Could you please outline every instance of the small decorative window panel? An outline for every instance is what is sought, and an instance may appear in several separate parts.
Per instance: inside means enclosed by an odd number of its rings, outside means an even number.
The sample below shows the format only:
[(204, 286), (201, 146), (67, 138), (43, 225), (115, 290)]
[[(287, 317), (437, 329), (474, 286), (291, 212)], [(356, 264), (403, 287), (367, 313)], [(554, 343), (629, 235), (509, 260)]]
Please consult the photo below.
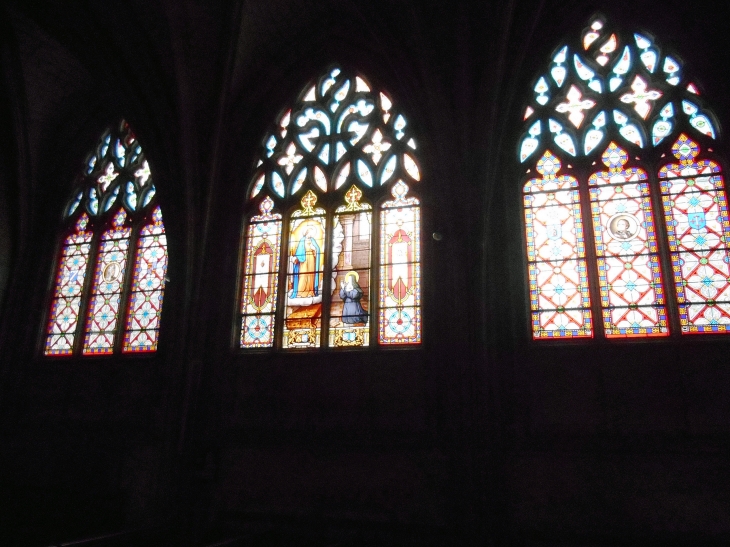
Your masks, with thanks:
[[(421, 176), (416, 159), (416, 144), (405, 116), (394, 105), (388, 94), (376, 90), (360, 75), (335, 67), (304, 89), (298, 100), (281, 114), (263, 141), (247, 195), (249, 217), (242, 260), (242, 286), (239, 347), (244, 348), (312, 349), (326, 346), (337, 349), (400, 344), (418, 344), (421, 340), (420, 276), (420, 218), (417, 198), (404, 196), (409, 186), (419, 183)], [(407, 247), (396, 244), (389, 253), (373, 237), (374, 225), (393, 236), (397, 231)], [(375, 208), (371, 205), (386, 200), (395, 187), (404, 192), (391, 205)], [(275, 210), (292, 212), (285, 216), (270, 212)]]
[(679, 162), (663, 166), (660, 172), (662, 194), (682, 331), (689, 334), (712, 332), (727, 332), (730, 327), (730, 223), (726, 193), (720, 167), (716, 162), (708, 159), (697, 159), (701, 151), (697, 143), (683, 133), (672, 147), (672, 153)]
[[(138, 140), (125, 121), (105, 131), (94, 150), (85, 161), (70, 202), (64, 212), (64, 223), (70, 233), (62, 244), (46, 337), (45, 355), (102, 355), (120, 352), (154, 351), (157, 347), (157, 334), (167, 266), (167, 247), (162, 219), (150, 168)], [(129, 257), (135, 257), (133, 276), (128, 269)], [(93, 264), (93, 277), (86, 275)]]
[(128, 310), (123, 351), (128, 353), (156, 351), (160, 319), (168, 261), (166, 236), (159, 205), (153, 211), (150, 220), (140, 233), (137, 249), (137, 253)]
[[(648, 32), (625, 33), (613, 27), (602, 17), (596, 17), (582, 33), (554, 50), (543, 73), (536, 76), (523, 118), (523, 132), (517, 147), (518, 162), (527, 165), (523, 191), (533, 339), (590, 337), (621, 338), (665, 337), (682, 333), (726, 332), (730, 321), (730, 275), (725, 192), (717, 161), (696, 159), (702, 144), (709, 150), (719, 131), (714, 117), (700, 95), (700, 87), (690, 79), (674, 54), (662, 48)], [(671, 153), (680, 161), (655, 172), (655, 166), (664, 164)], [(673, 268), (674, 286), (661, 272)], [(592, 222), (582, 226), (581, 219), (591, 216)], [(534, 179), (533, 168), (543, 177)], [(608, 170), (596, 170), (602, 162)], [(663, 202), (663, 211), (653, 208)], [(571, 174), (558, 175), (560, 168)], [(603, 321), (590, 322), (600, 315)]]
[(533, 333), (536, 338), (567, 337), (592, 337), (590, 298), (588, 288), (584, 238), (577, 180), (569, 175), (559, 175), (562, 165), (556, 156), (547, 150), (537, 165), (537, 171), (543, 177), (530, 179), (524, 186), (524, 197)]
[(609, 170), (592, 174), (589, 180), (593, 222), (603, 315), (604, 330), (607, 337), (622, 337), (656, 335), (668, 335), (668, 330), (660, 264), (657, 252), (657, 244), (646, 172), (637, 167), (625, 168), (628, 158), (627, 152), (612, 142), (602, 155), (603, 162)]
[(420, 277), (420, 208), (418, 199), (414, 197), (406, 197), (409, 189), (405, 183), (400, 181), (392, 187), (393, 200), (387, 201), (381, 206), (380, 237), (380, 319), (379, 340), (381, 344), (417, 343), (421, 341), (421, 300)]
[(243, 279), (242, 318), (240, 347), (272, 347), (274, 340), (275, 314), (276, 310), (282, 222), (280, 214), (271, 212), (275, 203), (267, 197), (259, 205), (260, 214), (252, 217), (248, 227), (246, 246), (246, 274)]

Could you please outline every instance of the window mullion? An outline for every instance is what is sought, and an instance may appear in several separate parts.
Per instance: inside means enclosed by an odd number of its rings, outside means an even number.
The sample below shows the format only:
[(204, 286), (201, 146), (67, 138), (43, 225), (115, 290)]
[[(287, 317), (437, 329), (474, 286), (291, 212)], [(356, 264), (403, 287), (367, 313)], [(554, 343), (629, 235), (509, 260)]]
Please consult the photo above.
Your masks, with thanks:
[(287, 214), (283, 215), (281, 228), (278, 285), (277, 301), (274, 312), (275, 322), (274, 340), (273, 349), (282, 349), (283, 343), (283, 338), (287, 292), (289, 276), (288, 261), (290, 250), (290, 240), (289, 233), (291, 222), (291, 214), (291, 209)]
[(591, 300), (591, 309), (594, 338), (605, 339), (605, 334), (603, 318), (603, 309), (600, 290), (600, 276), (598, 270), (598, 265), (593, 221), (592, 206), (590, 198), (590, 189), (588, 185), (588, 177), (582, 171), (578, 176), (578, 184), (584, 239), (585, 256), (589, 286), (589, 292)]
[(650, 195), (653, 209), (655, 213), (655, 227), (657, 238), (657, 246), (662, 273), (662, 280), (671, 337), (681, 337), (681, 326), (679, 318), (679, 313), (672, 261), (669, 247), (666, 220), (661, 193), (661, 184), (656, 175), (656, 169), (651, 169), (649, 176)]
[(144, 220), (140, 223), (133, 224), (132, 231), (130, 234), (126, 260), (127, 268), (120, 297), (120, 308), (118, 312), (118, 319), (117, 330), (113, 353), (121, 353), (123, 347), (130, 304), (129, 300), (131, 296), (131, 288), (137, 263), (137, 251), (139, 243), (139, 236), (145, 222)]
[(325, 216), (326, 222), (325, 246), (322, 288), (322, 307), (320, 333), (320, 347), (329, 347), (329, 324), (330, 310), (332, 298), (332, 264), (334, 217), (333, 209), (329, 206)]
[(73, 347), (72, 355), (77, 356), (81, 354), (83, 348), (84, 340), (87, 328), (88, 315), (90, 304), (92, 288), (94, 283), (97, 267), (97, 261), (99, 257), (99, 248), (101, 244), (101, 237), (104, 231), (103, 225), (101, 228), (98, 224), (94, 228), (94, 232), (90, 246), (90, 250), (87, 265), (87, 273), (84, 280), (84, 287), (82, 293), (82, 298), (79, 307), (77, 326)]
[(369, 311), (370, 327), (369, 331), (370, 339), (370, 347), (380, 346), (379, 334), (380, 312), (380, 301), (378, 292), (380, 285), (380, 271), (381, 267), (380, 252), (380, 216), (381, 212), (380, 208), (381, 202), (373, 201), (370, 233), (370, 276), (369, 299)]

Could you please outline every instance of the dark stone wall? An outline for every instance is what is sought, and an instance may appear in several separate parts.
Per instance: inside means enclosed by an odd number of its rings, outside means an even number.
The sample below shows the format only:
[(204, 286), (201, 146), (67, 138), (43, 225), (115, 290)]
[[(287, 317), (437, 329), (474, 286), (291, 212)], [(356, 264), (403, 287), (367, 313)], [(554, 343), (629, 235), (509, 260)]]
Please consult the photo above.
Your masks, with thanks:
[[(0, 411), (0, 544), (42, 545), (126, 530), (139, 530), (130, 544), (204, 545), (240, 536), (246, 545), (721, 545), (730, 541), (730, 477), (727, 467), (730, 425), (728, 348), (726, 338), (536, 344), (530, 341), (519, 180), (525, 169), (515, 161), (522, 109), (533, 81), (563, 37), (576, 35), (598, 9), (622, 28), (650, 31), (666, 49), (677, 52), (721, 122), (730, 119), (729, 38), (722, 25), (730, 9), (708, 1), (655, 3), (645, 0), (586, 3), (542, 1), (424, 3), (415, 0), (219, 2), (115, 0), (103, 3), (9, 2), (0, 9), (0, 201)], [(390, 95), (414, 128), (422, 174), (425, 344), (420, 349), (296, 354), (240, 353), (232, 341), (242, 217), (252, 161), (269, 124), (306, 84), (334, 62), (355, 68)], [(52, 360), (40, 356), (61, 211), (80, 163), (105, 126), (123, 117), (133, 126), (153, 169), (169, 239), (170, 265), (159, 351), (153, 356)], [(722, 132), (716, 151), (730, 158)]]

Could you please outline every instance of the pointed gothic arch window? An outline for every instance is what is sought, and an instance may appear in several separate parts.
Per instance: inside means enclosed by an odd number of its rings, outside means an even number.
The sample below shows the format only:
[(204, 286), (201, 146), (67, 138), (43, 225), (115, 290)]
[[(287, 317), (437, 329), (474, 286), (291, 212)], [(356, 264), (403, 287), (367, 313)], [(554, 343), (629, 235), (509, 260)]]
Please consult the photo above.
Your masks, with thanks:
[(156, 351), (168, 258), (165, 231), (150, 168), (138, 141), (127, 123), (123, 121), (118, 125), (104, 132), (97, 145), (84, 164), (71, 200), (64, 212), (64, 227), (46, 332), (44, 353), (49, 356), (92, 355), (150, 352)]
[(720, 161), (714, 152), (719, 127), (695, 83), (686, 76), (679, 58), (665, 50), (647, 33), (625, 34), (609, 26), (604, 18), (596, 17), (578, 39), (557, 48), (546, 71), (535, 80), (533, 96), (524, 113), (524, 132), (518, 147), (519, 161), (528, 168), (523, 190), (532, 332), (534, 339), (596, 337), (623, 338), (730, 332), (730, 222)]
[(303, 90), (295, 104), (280, 115), (263, 143), (247, 195), (238, 341), (240, 348), (304, 349), (326, 347), (338, 348), (416, 344), (421, 343), (420, 203), (413, 188), (421, 178), (415, 157), (416, 145), (403, 114), (392, 103), (387, 94), (373, 90), (365, 78), (336, 67)]

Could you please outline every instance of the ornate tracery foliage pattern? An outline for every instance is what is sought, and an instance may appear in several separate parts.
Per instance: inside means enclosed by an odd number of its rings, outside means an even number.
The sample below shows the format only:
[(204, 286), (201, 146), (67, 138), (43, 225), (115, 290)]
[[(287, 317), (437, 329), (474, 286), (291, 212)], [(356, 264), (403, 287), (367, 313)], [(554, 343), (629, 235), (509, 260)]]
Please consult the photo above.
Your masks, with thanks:
[[(374, 91), (364, 78), (335, 67), (301, 93), (299, 100), (279, 117), (272, 132), (264, 140), (248, 193), (249, 211), (243, 255), (239, 345), (243, 348), (272, 348), (363, 347), (378, 344), (416, 344), (421, 342), (420, 259), (420, 205), (418, 199), (409, 195), (410, 187), (421, 179), (415, 156), (416, 145), (405, 119), (385, 93)], [(375, 203), (390, 196), (395, 199), (376, 207)], [(381, 238), (373, 239), (379, 226)], [(291, 212), (286, 216), (274, 210)]]
[[(552, 56), (547, 72), (536, 79), (533, 98), (524, 113), (524, 133), (518, 145), (519, 161), (528, 166), (524, 197), (533, 338), (668, 336), (673, 330), (685, 333), (726, 332), (730, 326), (730, 269), (727, 201), (718, 161), (699, 158), (701, 143), (710, 154), (717, 135), (716, 125), (695, 84), (687, 79), (678, 58), (661, 50), (657, 42), (645, 32), (626, 35), (610, 28), (601, 17), (594, 19), (576, 43), (561, 45)], [(669, 287), (663, 273), (671, 271), (675, 283)], [(603, 321), (591, 324), (591, 316), (601, 315)], [(592, 222), (585, 227), (580, 220), (590, 215)], [(680, 163), (665, 164), (672, 154)], [(529, 174), (536, 167), (541, 179)]]
[[(63, 243), (57, 273), (45, 344), (45, 355), (72, 355), (79, 352), (84, 355), (110, 354), (119, 351), (130, 353), (155, 351), (157, 347), (160, 314), (167, 267), (167, 245), (163, 222), (149, 165), (136, 138), (125, 121), (103, 134), (96, 148), (86, 161), (70, 204), (66, 209), (64, 219), (68, 232)], [(93, 275), (89, 274), (90, 264), (94, 264)], [(133, 269), (128, 263), (134, 255)]]

